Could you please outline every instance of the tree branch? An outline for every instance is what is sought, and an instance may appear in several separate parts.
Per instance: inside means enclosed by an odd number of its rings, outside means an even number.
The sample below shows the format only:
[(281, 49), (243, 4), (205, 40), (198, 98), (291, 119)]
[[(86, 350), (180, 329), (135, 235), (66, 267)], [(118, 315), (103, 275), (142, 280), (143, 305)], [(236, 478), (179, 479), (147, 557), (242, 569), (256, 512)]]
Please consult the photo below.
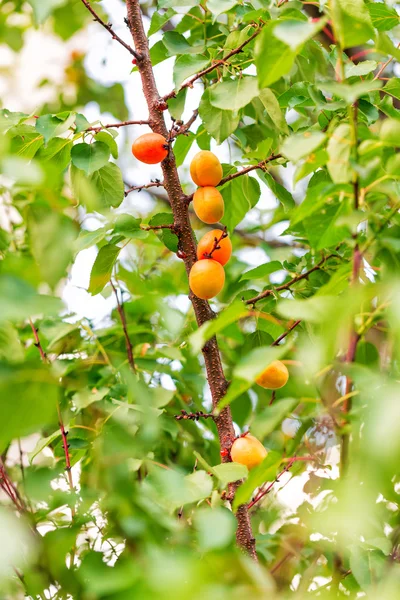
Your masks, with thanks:
[(304, 273), (297, 276), (292, 279), (286, 283), (276, 287), (273, 289), (268, 289), (262, 292), (257, 296), (245, 301), (245, 305), (253, 305), (260, 300), (261, 300), (280, 291), (287, 290), (291, 288), (291, 286), (308, 277), (311, 273), (320, 269), (325, 262), (329, 259), (333, 257), (337, 257), (337, 254), (331, 254), (322, 259), (318, 264)]
[(110, 283), (116, 298), (117, 304), (117, 310), (119, 314), (122, 326), (125, 339), (126, 348), (128, 359), (129, 364), (132, 371), (136, 374), (136, 367), (133, 355), (133, 347), (128, 334), (126, 318), (124, 309), (120, 302), (117, 291), (112, 281), (110, 279)]
[(297, 320), (289, 327), (287, 331), (281, 334), (271, 345), (272, 346), (278, 346), (281, 341), (296, 327), (301, 323), (301, 320)]
[[(152, 130), (162, 135), (167, 139), (168, 133), (162, 111), (160, 111), (160, 98), (156, 84), (149, 54), (149, 48), (143, 25), (139, 0), (127, 0), (128, 22), (134, 41), (135, 47), (141, 56), (138, 66), (142, 81), (143, 90), (148, 106)], [(174, 155), (170, 148), (169, 154), (161, 165), (164, 176), (164, 186), (168, 195), (174, 217), (174, 222), (179, 232), (180, 244), (186, 270), (188, 275), (197, 258), (196, 253), (196, 244), (188, 213), (188, 204), (182, 201), (184, 195), (179, 178)], [(205, 364), (212, 397), (213, 408), (217, 407), (219, 402), (226, 392), (228, 384), (223, 369), (217, 341), (214, 336), (203, 349)], [(253, 536), (247, 508), (245, 505), (239, 508), (236, 515), (238, 523), (237, 536), (238, 544), (256, 560), (255, 540)], [(226, 406), (215, 420), (221, 449), (229, 450), (235, 436), (230, 408)], [(198, 326), (214, 318), (214, 314), (208, 302), (197, 297), (190, 291), (189, 297), (192, 303)], [(233, 497), (239, 483), (232, 483), (229, 488)], [(230, 460), (228, 456), (222, 459), (227, 462)]]
[(251, 165), (223, 178), (219, 184), (221, 186), (230, 181), (238, 177), (246, 174), (256, 169), (264, 169), (267, 164), (272, 161), (282, 157), (282, 154), (272, 154), (266, 159), (262, 161), (255, 165)]
[(130, 46), (119, 37), (112, 28), (112, 24), (104, 22), (91, 6), (89, 0), (81, 0), (85, 6), (93, 16), (95, 21), (96, 21), (101, 25), (111, 34), (112, 38), (117, 41), (133, 56), (138, 60), (140, 59), (140, 55)]
[(228, 60), (242, 51), (244, 47), (250, 43), (261, 31), (263, 25), (260, 25), (256, 31), (246, 40), (239, 46), (231, 51), (222, 59), (216, 60), (213, 64), (192, 76), (187, 81), (183, 83), (178, 91), (173, 90), (161, 98), (165, 101), (176, 96), (180, 91), (186, 88), (192, 88), (195, 81), (216, 69), (220, 66), (225, 65)]
[(112, 128), (118, 128), (127, 126), (132, 125), (149, 125), (149, 121), (147, 120), (132, 120), (130, 121), (126, 121), (122, 122), (114, 123), (98, 126), (92, 126), (86, 129), (85, 132), (98, 132), (105, 129)]
[(163, 182), (156, 180), (148, 184), (143, 185), (139, 186), (133, 186), (129, 188), (124, 192), (125, 196), (125, 197), (130, 193), (133, 191), (139, 191), (139, 192), (145, 189), (149, 189), (155, 187), (164, 187), (164, 182)]
[[(187, 124), (182, 123), (179, 127), (172, 132), (171, 137), (172, 139), (180, 135), (186, 135), (191, 126), (196, 120), (198, 116), (198, 109), (194, 109), (192, 116), (190, 118), (186, 123)], [(178, 121), (177, 124), (178, 126)]]
[[(74, 488), (71, 469), (71, 464), (69, 451), (69, 447), (68, 443), (67, 438), (68, 433), (66, 432), (62, 418), (60, 406), (59, 402), (57, 402), (57, 408), (59, 424), (62, 440), (63, 447), (65, 456), (67, 477), (71, 493), (74, 493)], [(35, 346), (38, 348), (42, 361), (47, 364), (50, 362), (46, 354), (43, 349), (38, 333), (38, 329), (34, 325), (30, 318), (29, 321), (35, 340)], [(71, 511), (72, 518), (75, 516), (75, 510), (72, 506)]]

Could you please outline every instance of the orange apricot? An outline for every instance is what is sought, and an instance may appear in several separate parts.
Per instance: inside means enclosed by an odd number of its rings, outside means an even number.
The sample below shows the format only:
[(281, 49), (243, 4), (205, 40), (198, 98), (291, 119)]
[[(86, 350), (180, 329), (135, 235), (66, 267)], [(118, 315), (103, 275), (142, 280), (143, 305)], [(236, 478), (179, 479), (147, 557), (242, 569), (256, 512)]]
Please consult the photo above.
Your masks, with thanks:
[[(222, 237), (225, 232), (215, 229), (205, 234), (198, 243), (197, 252), (197, 256), (198, 260), (210, 258), (209, 254), (212, 250), (211, 258), (224, 266), (230, 258), (232, 251), (232, 244), (228, 236)], [(216, 250), (212, 249), (216, 247)]]
[(159, 163), (165, 159), (168, 154), (168, 149), (166, 140), (162, 135), (155, 133), (146, 133), (137, 138), (132, 145), (132, 153), (138, 160), (147, 164), (154, 164)]
[(189, 276), (189, 284), (192, 291), (198, 298), (208, 300), (219, 294), (223, 287), (225, 280), (225, 273), (223, 268), (219, 262), (211, 259), (206, 259), (195, 262), (191, 270)]
[(190, 172), (192, 179), (196, 185), (204, 187), (205, 186), (215, 186), (219, 184), (222, 178), (223, 173), (221, 164), (216, 155), (209, 151), (199, 151), (194, 157), (190, 166)]
[(232, 461), (245, 465), (250, 470), (259, 465), (268, 454), (267, 450), (259, 440), (250, 434), (245, 435), (245, 436), (237, 438), (234, 442), (231, 449), (231, 455)]
[(193, 197), (193, 208), (198, 218), (205, 223), (212, 224), (219, 222), (222, 218), (224, 214), (224, 201), (222, 196), (218, 190), (214, 187), (208, 186), (198, 188)]
[(287, 368), (280, 360), (275, 360), (267, 366), (265, 370), (256, 378), (256, 383), (262, 387), (266, 389), (270, 389), (275, 390), (280, 388), (284, 386), (287, 382), (289, 377), (289, 373)]

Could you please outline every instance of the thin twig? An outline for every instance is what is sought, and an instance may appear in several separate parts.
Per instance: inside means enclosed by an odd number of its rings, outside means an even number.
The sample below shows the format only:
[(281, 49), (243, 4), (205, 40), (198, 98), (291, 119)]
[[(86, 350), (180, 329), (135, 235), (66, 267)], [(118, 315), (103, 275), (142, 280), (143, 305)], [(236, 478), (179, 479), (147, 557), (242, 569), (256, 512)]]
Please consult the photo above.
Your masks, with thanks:
[(96, 21), (101, 25), (109, 32), (113, 39), (120, 43), (130, 54), (136, 58), (136, 60), (140, 60), (140, 55), (130, 46), (119, 37), (112, 28), (112, 24), (104, 22), (91, 6), (89, 0), (81, 0), (85, 6), (93, 16), (95, 21)]
[(214, 239), (214, 243), (212, 249), (208, 252), (203, 253), (204, 258), (211, 259), (213, 254), (216, 250), (220, 249), (222, 247), (218, 244), (225, 238), (229, 236), (228, 235), (227, 230), (226, 225), (221, 233), (220, 237), (215, 237)]
[(181, 414), (179, 415), (175, 415), (174, 418), (179, 421), (180, 420), (192, 420), (197, 421), (201, 418), (205, 418), (206, 419), (210, 418), (213, 419), (215, 418), (213, 414), (211, 413), (205, 413), (202, 411), (198, 411), (193, 413), (189, 413), (184, 410), (181, 410)]
[(278, 346), (281, 341), (296, 327), (301, 323), (301, 320), (297, 320), (289, 327), (287, 331), (281, 334), (271, 345), (272, 346)]
[(261, 31), (263, 23), (251, 36), (240, 45), (236, 48), (231, 51), (223, 58), (219, 60), (216, 60), (213, 64), (192, 76), (187, 81), (183, 83), (178, 91), (173, 90), (161, 98), (165, 101), (176, 96), (180, 91), (186, 88), (192, 88), (194, 82), (209, 73), (221, 66), (225, 65), (228, 60), (232, 57), (240, 53), (246, 45), (248, 45)]
[(117, 310), (119, 314), (124, 334), (127, 354), (130, 367), (133, 372), (136, 373), (136, 367), (133, 355), (133, 347), (128, 333), (125, 312), (123, 306), (120, 302), (117, 291), (112, 281), (110, 279), (110, 283), (116, 298), (117, 304)]
[(175, 225), (173, 224), (163, 224), (159, 225), (153, 225), (155, 226), (147, 225), (141, 225), (140, 228), (141, 229), (145, 231), (156, 230), (169, 229), (173, 231), (175, 229)]
[(278, 483), (283, 474), (285, 474), (293, 465), (295, 461), (293, 456), (284, 468), (277, 476), (274, 481), (269, 484), (265, 489), (258, 493), (254, 499), (247, 505), (249, 510), (274, 488), (275, 483)]
[(277, 292), (290, 289), (293, 285), (304, 279), (308, 278), (311, 273), (320, 269), (327, 260), (334, 257), (338, 257), (338, 254), (331, 254), (321, 259), (321, 260), (318, 264), (304, 273), (297, 276), (292, 279), (286, 283), (279, 286), (273, 289), (268, 289), (262, 292), (257, 296), (245, 301), (245, 305), (253, 305), (257, 302), (271, 295), (273, 295)]
[(195, 109), (192, 115), (189, 120), (185, 123), (183, 123), (179, 126), (177, 121), (177, 128), (173, 130), (172, 135), (172, 139), (180, 135), (186, 135), (188, 132), (192, 124), (194, 123), (198, 116), (198, 109)]
[(155, 187), (164, 187), (164, 182), (162, 182), (158, 180), (155, 180), (151, 182), (151, 183), (139, 186), (133, 186), (129, 188), (125, 191), (125, 198), (130, 192), (135, 191), (139, 191), (139, 192), (145, 189), (147, 189)]
[(227, 176), (220, 181), (219, 186), (223, 185), (228, 182), (238, 177), (246, 174), (256, 169), (264, 169), (267, 164), (272, 161), (282, 157), (282, 154), (271, 154), (268, 158), (254, 165), (249, 166), (238, 171), (232, 174)]
[(38, 331), (34, 325), (31, 319), (29, 319), (29, 321), (34, 337), (35, 341), (35, 345), (38, 349), (42, 360), (45, 364), (49, 362), (46, 354), (43, 349), (38, 333)]
[(149, 125), (149, 120), (133, 120), (129, 121), (125, 121), (116, 123), (112, 123), (104, 125), (96, 126), (92, 126), (86, 129), (85, 128), (85, 132), (98, 132), (105, 129), (112, 128), (118, 128), (127, 126), (132, 125)]

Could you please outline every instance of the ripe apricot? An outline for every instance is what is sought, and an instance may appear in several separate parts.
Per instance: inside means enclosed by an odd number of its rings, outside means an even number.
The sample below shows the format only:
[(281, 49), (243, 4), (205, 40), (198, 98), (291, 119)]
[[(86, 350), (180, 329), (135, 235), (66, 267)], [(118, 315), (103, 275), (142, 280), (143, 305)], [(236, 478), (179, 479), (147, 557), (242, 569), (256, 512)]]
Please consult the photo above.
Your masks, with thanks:
[(166, 158), (167, 154), (168, 154), (167, 143), (165, 139), (162, 135), (155, 133), (146, 133), (137, 138), (132, 145), (132, 153), (138, 160), (147, 164), (154, 164), (159, 163)]
[(267, 367), (256, 379), (256, 383), (262, 387), (266, 389), (270, 389), (275, 390), (280, 388), (284, 386), (287, 382), (289, 377), (289, 373), (287, 368), (280, 360), (275, 360), (267, 366)]
[(231, 455), (232, 461), (245, 465), (250, 470), (259, 465), (264, 459), (268, 453), (262, 443), (256, 438), (250, 434), (245, 435), (247, 436), (237, 438), (234, 442), (231, 449)]
[[(198, 260), (210, 258), (209, 255), (212, 250), (211, 258), (224, 266), (230, 258), (232, 251), (232, 244), (228, 236), (222, 237), (224, 232), (215, 228), (214, 230), (210, 231), (203, 236), (199, 242), (197, 249), (197, 256)], [(212, 249), (216, 246), (218, 247), (214, 250)]]
[(193, 197), (193, 207), (196, 214), (201, 221), (208, 224), (213, 224), (219, 222), (222, 218), (224, 214), (224, 201), (221, 194), (215, 187), (208, 186), (198, 188)]
[(205, 186), (215, 186), (219, 184), (222, 178), (223, 173), (221, 164), (218, 158), (211, 151), (199, 151), (194, 157), (190, 166), (190, 172), (192, 179), (196, 185), (204, 187)]
[(198, 298), (205, 299), (209, 299), (219, 294), (223, 287), (225, 280), (225, 273), (223, 268), (219, 262), (211, 259), (196, 261), (191, 270), (189, 276), (189, 284), (192, 291)]

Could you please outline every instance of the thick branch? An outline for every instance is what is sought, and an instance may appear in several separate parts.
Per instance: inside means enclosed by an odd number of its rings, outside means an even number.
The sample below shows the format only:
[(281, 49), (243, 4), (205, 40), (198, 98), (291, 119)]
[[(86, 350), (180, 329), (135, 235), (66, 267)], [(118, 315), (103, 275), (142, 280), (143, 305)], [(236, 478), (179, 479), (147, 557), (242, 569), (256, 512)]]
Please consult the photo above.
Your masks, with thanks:
[[(152, 130), (168, 139), (168, 132), (160, 106), (160, 100), (150, 59), (148, 41), (144, 31), (139, 0), (127, 0), (128, 21), (136, 49), (140, 54), (138, 66), (142, 81), (143, 90), (148, 106)], [(164, 186), (168, 195), (174, 217), (174, 221), (186, 270), (188, 275), (193, 265), (197, 261), (195, 240), (189, 218), (187, 202), (182, 201), (185, 197), (180, 182), (173, 153), (171, 149), (168, 156), (161, 164), (164, 176)], [(212, 397), (213, 407), (216, 408), (219, 402), (226, 392), (228, 384), (223, 369), (217, 341), (214, 336), (203, 349), (205, 364)], [(238, 525), (237, 536), (238, 544), (256, 560), (255, 542), (252, 532), (247, 507), (243, 506), (237, 512)], [(221, 449), (229, 450), (235, 437), (230, 407), (225, 407), (215, 420), (217, 428)], [(214, 318), (214, 314), (207, 301), (199, 299), (190, 291), (189, 297), (192, 303), (198, 326)], [(231, 491), (233, 496), (238, 484), (231, 484)], [(228, 455), (222, 460), (229, 461)]]
[(140, 57), (138, 53), (130, 46), (119, 37), (112, 28), (112, 24), (104, 22), (91, 6), (89, 0), (81, 0), (85, 6), (93, 16), (95, 21), (102, 25), (111, 35), (113, 39), (117, 41), (133, 56), (138, 60)]
[(231, 51), (222, 59), (216, 61), (211, 65), (189, 78), (186, 82), (182, 84), (178, 92), (174, 90), (164, 96), (163, 100), (167, 100), (174, 97), (182, 90), (189, 87), (189, 88), (193, 87), (193, 83), (197, 80), (221, 66), (225, 65), (228, 60), (234, 56), (240, 53), (246, 45), (247, 45), (260, 33), (262, 26), (260, 26), (252, 35), (239, 46)]
[(85, 132), (98, 132), (105, 129), (112, 128), (118, 128), (127, 126), (132, 125), (149, 125), (149, 121), (147, 120), (130, 120), (132, 121), (127, 121), (97, 126), (92, 126), (86, 129)]
[(120, 302), (117, 291), (112, 281), (110, 279), (110, 283), (116, 298), (117, 304), (117, 310), (119, 314), (122, 326), (125, 339), (126, 351), (127, 351), (128, 361), (131, 369), (135, 374), (136, 370), (136, 367), (133, 355), (133, 347), (128, 333), (127, 326), (126, 318), (124, 309)]

